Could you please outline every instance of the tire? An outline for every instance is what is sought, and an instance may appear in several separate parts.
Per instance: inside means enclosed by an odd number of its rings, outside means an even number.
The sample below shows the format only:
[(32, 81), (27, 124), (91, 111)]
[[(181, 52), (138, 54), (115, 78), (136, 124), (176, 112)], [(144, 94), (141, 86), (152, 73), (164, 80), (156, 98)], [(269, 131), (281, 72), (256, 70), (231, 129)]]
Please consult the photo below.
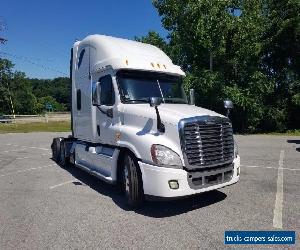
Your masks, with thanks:
[(60, 166), (65, 167), (66, 165), (66, 157), (65, 148), (65, 144), (63, 140), (60, 142), (60, 157), (59, 162)]
[(60, 150), (60, 146), (61, 142), (60, 138), (54, 138), (51, 146), (52, 150), (52, 159), (57, 163), (61, 162), (60, 161), (60, 154), (61, 154)]
[(142, 204), (144, 200), (144, 196), (142, 178), (140, 170), (137, 162), (135, 158), (129, 154), (125, 154), (124, 159), (122, 172), (123, 186), (123, 190), (124, 190), (127, 203), (130, 207), (138, 207)]

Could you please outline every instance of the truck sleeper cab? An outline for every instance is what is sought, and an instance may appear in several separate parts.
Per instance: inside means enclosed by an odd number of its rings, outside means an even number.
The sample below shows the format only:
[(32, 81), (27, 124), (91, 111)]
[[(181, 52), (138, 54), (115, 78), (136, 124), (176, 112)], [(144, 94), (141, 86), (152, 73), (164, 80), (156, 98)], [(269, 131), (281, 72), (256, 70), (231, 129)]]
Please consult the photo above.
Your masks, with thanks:
[(145, 196), (152, 197), (175, 198), (199, 193), (219, 188), (236, 183), (239, 179), (239, 172), (240, 160), (234, 140), (231, 122), (228, 118), (212, 111), (189, 104), (181, 82), (185, 75), (179, 66), (173, 64), (169, 57), (155, 46), (128, 40), (101, 35), (91, 35), (82, 40), (75, 43), (71, 51), (70, 74), (72, 81), (72, 135), (68, 138), (54, 138), (52, 145), (53, 159), (63, 165), (72, 164), (109, 183), (119, 185), (125, 194), (129, 205), (136, 206), (141, 204)]

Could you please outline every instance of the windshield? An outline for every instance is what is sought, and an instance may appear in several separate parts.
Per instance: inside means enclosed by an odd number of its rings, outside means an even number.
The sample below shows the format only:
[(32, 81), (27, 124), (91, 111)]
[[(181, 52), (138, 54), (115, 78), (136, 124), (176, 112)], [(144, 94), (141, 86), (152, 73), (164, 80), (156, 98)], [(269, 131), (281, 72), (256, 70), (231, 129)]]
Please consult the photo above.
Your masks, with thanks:
[(182, 77), (158, 73), (149, 72), (129, 71), (122, 71), (117, 73), (117, 77), (122, 99), (123, 102), (130, 103), (149, 102), (149, 97), (158, 97), (162, 98), (162, 101), (166, 103), (187, 103), (187, 99), (182, 85)]

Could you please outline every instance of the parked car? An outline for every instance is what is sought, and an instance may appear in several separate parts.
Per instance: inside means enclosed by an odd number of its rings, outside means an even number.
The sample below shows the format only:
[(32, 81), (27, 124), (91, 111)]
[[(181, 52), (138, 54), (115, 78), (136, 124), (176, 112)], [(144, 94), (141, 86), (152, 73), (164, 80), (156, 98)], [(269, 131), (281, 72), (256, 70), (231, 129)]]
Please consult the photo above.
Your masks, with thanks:
[(4, 115), (0, 115), (0, 123), (12, 123), (12, 118), (9, 116)]

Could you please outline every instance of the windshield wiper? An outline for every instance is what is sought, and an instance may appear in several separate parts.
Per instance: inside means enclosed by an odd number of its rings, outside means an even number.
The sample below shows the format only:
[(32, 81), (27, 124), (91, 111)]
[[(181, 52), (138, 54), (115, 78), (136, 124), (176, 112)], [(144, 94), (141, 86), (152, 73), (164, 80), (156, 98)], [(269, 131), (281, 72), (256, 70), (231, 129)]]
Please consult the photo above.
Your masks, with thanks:
[(183, 100), (173, 99), (166, 99), (165, 97), (165, 101), (164, 99), (165, 103), (176, 103), (174, 104), (178, 103), (183, 104), (187, 104), (187, 102)]
[(125, 99), (124, 101), (127, 103), (141, 102), (142, 103), (149, 103), (149, 99), (145, 99), (141, 98), (142, 99)]

